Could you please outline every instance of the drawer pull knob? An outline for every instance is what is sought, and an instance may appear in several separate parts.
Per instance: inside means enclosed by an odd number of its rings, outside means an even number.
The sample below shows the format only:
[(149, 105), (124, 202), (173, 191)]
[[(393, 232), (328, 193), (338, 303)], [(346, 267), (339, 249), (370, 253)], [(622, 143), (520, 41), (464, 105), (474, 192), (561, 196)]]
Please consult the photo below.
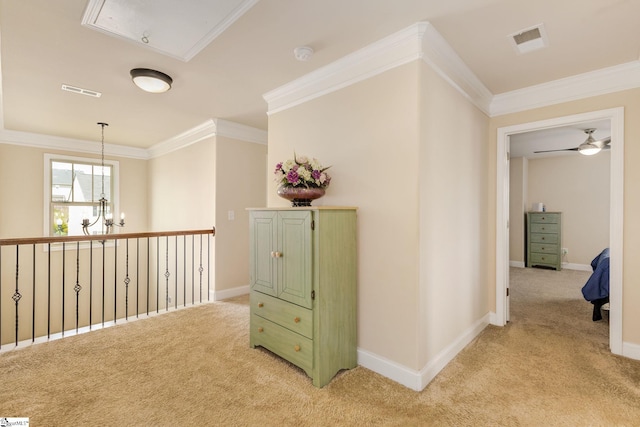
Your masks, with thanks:
[(299, 317), (295, 317), (294, 320), (295, 323), (299, 323), (300, 322), (300, 318)]
[(282, 252), (274, 251), (272, 253), (271, 251), (271, 256), (275, 258), (278, 258), (282, 257)]
[(259, 308), (261, 308), (265, 305), (261, 302), (259, 302), (258, 305)]
[(542, 236), (541, 240), (545, 240), (544, 236), (543, 238)]
[(262, 333), (264, 331), (263, 327), (259, 327), (258, 330), (259, 333)]
[(298, 352), (299, 352), (301, 348), (300, 347), (299, 345), (295, 345), (294, 348), (295, 351)]

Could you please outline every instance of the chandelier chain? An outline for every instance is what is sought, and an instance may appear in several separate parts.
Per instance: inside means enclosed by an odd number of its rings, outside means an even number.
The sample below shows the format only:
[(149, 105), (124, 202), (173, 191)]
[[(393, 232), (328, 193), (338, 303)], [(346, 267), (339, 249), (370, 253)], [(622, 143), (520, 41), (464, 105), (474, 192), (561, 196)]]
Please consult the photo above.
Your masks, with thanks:
[(105, 195), (104, 183), (105, 169), (104, 151), (105, 147), (104, 138), (104, 128), (109, 125), (103, 122), (96, 123), (101, 126), (101, 187), (102, 193), (99, 202), (98, 213), (96, 219), (91, 223), (89, 218), (82, 218), (82, 227), (84, 235), (89, 235), (90, 233), (89, 229), (101, 219), (103, 220), (102, 229), (102, 234), (108, 234), (112, 232), (114, 226), (123, 227), (125, 226), (124, 213), (122, 213), (119, 223), (114, 222), (111, 213), (107, 214), (108, 201)]
[(102, 178), (101, 187), (101, 198), (105, 198), (104, 185), (104, 127), (109, 125), (108, 124), (103, 122), (102, 122), (97, 123), (101, 126), (101, 168), (102, 166), (101, 173), (101, 180)]

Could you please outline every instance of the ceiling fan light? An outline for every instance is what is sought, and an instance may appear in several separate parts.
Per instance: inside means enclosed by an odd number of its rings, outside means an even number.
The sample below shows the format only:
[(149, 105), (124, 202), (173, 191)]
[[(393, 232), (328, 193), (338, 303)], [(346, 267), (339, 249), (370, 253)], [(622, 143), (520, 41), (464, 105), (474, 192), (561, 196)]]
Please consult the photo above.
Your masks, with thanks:
[(596, 154), (601, 151), (601, 147), (597, 146), (597, 145), (590, 142), (585, 142), (578, 147), (578, 151), (580, 154), (587, 155), (587, 156)]
[(131, 69), (130, 74), (134, 83), (141, 89), (147, 92), (154, 93), (162, 93), (169, 90), (173, 81), (171, 77), (164, 73), (155, 70), (142, 68)]

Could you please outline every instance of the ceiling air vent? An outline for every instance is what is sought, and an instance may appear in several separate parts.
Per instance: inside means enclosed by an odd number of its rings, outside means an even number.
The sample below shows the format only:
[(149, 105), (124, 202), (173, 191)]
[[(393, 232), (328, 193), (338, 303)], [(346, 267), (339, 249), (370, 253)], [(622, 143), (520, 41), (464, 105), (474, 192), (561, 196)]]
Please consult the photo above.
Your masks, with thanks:
[(62, 90), (71, 92), (81, 94), (98, 98), (101, 97), (101, 93), (99, 92), (81, 88), (63, 84), (61, 88)]
[(509, 39), (514, 47), (517, 53), (520, 54), (526, 53), (543, 48), (548, 46), (548, 39), (543, 24), (538, 25), (525, 29), (513, 34), (509, 35)]

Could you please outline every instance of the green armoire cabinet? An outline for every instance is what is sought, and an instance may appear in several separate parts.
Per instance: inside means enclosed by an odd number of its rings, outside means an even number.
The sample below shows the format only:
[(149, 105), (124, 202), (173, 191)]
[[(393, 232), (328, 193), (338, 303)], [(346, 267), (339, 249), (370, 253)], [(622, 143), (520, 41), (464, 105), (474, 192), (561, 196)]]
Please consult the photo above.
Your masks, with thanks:
[(527, 212), (527, 267), (533, 267), (537, 266), (550, 267), (560, 271), (562, 268), (562, 251), (561, 246), (562, 224), (562, 212)]
[(357, 275), (356, 242), (356, 208), (310, 207), (306, 208), (266, 208), (250, 209), (250, 347), (262, 346), (304, 370), (317, 387), (324, 387), (340, 370), (354, 368), (357, 363), (356, 345), (356, 289)]

